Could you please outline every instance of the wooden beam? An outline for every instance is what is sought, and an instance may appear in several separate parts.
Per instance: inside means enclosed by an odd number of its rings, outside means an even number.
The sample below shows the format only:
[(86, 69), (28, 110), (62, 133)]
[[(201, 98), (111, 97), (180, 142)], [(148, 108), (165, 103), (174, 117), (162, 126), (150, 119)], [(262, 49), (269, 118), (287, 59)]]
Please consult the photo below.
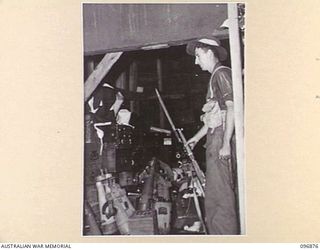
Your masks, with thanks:
[[(157, 66), (157, 72), (158, 84), (158, 88), (161, 93), (163, 90), (163, 86), (162, 69), (162, 62), (160, 58), (157, 58), (156, 62)], [(159, 116), (160, 124), (160, 128), (164, 128), (165, 124), (165, 118), (164, 113), (161, 108), (160, 111)]]
[(85, 82), (84, 87), (84, 101), (86, 102), (105, 76), (110, 70), (111, 68), (114, 64), (119, 58), (121, 56), (122, 52), (118, 52), (114, 53), (107, 53), (88, 78)]
[(219, 28), (222, 23), (227, 17), (227, 5), (219, 3), (182, 4), (101, 4), (87, 3), (83, 5), (83, 22), (84, 44), (84, 51), (85, 55), (91, 55), (113, 51), (135, 50), (142, 47), (152, 45), (164, 44), (170, 41), (174, 43), (184, 40), (210, 35), (214, 29)]
[(231, 56), (232, 76), (234, 99), (235, 128), (236, 142), (237, 164), (238, 188), (239, 206), (240, 228), (241, 234), (245, 234), (245, 205), (244, 162), (244, 109), (243, 94), (242, 73), (241, 60), (239, 31), (238, 18), (237, 3), (228, 3), (228, 17), (230, 21), (230, 25), (229, 29), (230, 39), (229, 38)]
[[(161, 94), (162, 99), (179, 100), (184, 98), (187, 96), (184, 94)], [(146, 97), (142, 100), (156, 100), (158, 99), (156, 95), (150, 95)], [(201, 93), (203, 93), (202, 91)]]
[[(136, 92), (137, 86), (138, 72), (138, 68), (137, 61), (133, 61), (130, 65), (129, 72), (129, 91), (134, 92)], [(138, 102), (132, 100), (131, 102), (130, 100), (130, 110), (131, 112), (135, 112), (138, 114), (140, 113), (139, 106)]]
[(94, 62), (92, 58), (90, 59), (89, 59), (85, 62), (84, 69), (84, 82), (87, 79), (94, 70)]
[(126, 79), (126, 71), (123, 71), (119, 76), (116, 81), (115, 87), (116, 86), (118, 88), (122, 89), (126, 89), (126, 84), (127, 86)]

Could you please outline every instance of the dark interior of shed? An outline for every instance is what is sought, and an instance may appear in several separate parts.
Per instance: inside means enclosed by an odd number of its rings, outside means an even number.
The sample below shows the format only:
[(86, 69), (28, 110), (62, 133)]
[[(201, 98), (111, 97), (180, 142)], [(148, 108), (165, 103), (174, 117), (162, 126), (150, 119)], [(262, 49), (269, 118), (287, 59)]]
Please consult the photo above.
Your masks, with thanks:
[[(129, 149), (122, 150), (121, 157), (136, 162), (132, 166), (134, 182), (119, 185), (127, 191), (128, 198), (135, 207), (139, 206), (137, 199), (143, 192), (143, 183), (134, 183), (145, 170), (146, 165), (150, 167), (149, 161), (154, 157), (171, 168), (179, 167), (184, 157), (183, 149), (172, 133), (170, 136), (159, 133), (150, 133), (145, 129), (151, 126), (171, 130), (170, 125), (161, 108), (155, 92), (155, 87), (159, 90), (172, 119), (177, 128), (182, 128), (186, 139), (190, 138), (202, 125), (200, 119), (201, 109), (205, 101), (205, 95), (210, 74), (201, 70), (194, 62), (194, 58), (186, 53), (184, 45), (152, 50), (125, 51), (120, 58), (113, 66), (111, 70), (100, 83), (109, 83), (119, 88), (133, 93), (140, 89), (140, 93), (125, 100), (121, 106), (136, 114), (140, 123), (135, 129), (141, 131), (133, 146), (134, 149)], [(98, 139), (91, 135), (93, 139), (85, 144), (85, 200), (95, 216), (99, 218), (99, 203), (97, 195), (96, 178), (100, 173), (98, 150)], [(182, 229), (185, 225), (191, 226), (198, 218), (194, 208), (190, 208), (190, 204), (187, 204), (187, 213), (191, 212), (191, 215), (185, 216), (182, 223), (177, 211), (171, 215), (177, 217), (175, 222), (170, 221), (169, 229), (163, 229), (160, 234), (186, 234), (191, 233)], [(84, 56), (84, 81), (99, 63), (104, 55)], [(202, 140), (194, 150), (195, 157), (203, 171), (205, 171), (205, 151), (203, 147), (206, 139)], [(84, 235), (91, 234), (88, 218), (84, 218)], [(172, 201), (178, 197), (177, 187), (170, 186), (170, 192), (177, 197), (170, 197)], [(120, 182), (122, 170), (116, 173), (116, 182)], [(122, 234), (121, 230), (109, 233), (104, 233), (100, 226), (101, 234)], [(226, 39), (220, 42), (228, 49), (230, 42)], [(85, 136), (89, 133), (90, 128), (86, 126)], [(224, 64), (230, 66), (229, 57)], [(85, 116), (89, 115), (86, 105), (85, 107)], [(150, 230), (151, 234), (159, 234)], [(195, 233), (202, 234), (203, 230)], [(132, 156), (128, 156), (130, 150)]]

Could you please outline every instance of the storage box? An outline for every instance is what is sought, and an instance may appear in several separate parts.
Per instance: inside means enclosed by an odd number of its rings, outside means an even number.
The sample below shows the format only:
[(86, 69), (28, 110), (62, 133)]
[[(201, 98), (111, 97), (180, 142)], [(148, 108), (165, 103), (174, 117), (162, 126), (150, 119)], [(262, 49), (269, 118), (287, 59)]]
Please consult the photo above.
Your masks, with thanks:
[(138, 210), (129, 218), (129, 230), (131, 235), (153, 235), (158, 234), (157, 221), (155, 210), (148, 210), (144, 211)]

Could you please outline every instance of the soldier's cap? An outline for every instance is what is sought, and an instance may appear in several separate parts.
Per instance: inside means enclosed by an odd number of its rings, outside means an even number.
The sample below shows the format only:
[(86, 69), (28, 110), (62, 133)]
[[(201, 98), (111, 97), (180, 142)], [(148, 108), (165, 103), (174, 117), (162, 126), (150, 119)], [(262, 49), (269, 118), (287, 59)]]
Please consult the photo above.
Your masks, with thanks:
[(223, 61), (227, 59), (227, 52), (225, 48), (221, 46), (221, 44), (219, 40), (215, 38), (203, 38), (199, 39), (193, 40), (187, 43), (186, 52), (190, 55), (196, 56), (195, 55), (195, 48), (200, 47), (203, 45), (209, 46), (211, 49), (215, 51), (220, 61)]

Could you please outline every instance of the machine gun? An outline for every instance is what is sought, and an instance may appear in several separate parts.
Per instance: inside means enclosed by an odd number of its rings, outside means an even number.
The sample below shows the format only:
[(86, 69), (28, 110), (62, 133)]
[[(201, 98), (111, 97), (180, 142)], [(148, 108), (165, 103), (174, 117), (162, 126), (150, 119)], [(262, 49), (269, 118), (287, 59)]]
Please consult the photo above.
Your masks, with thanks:
[(205, 176), (198, 164), (190, 147), (187, 143), (185, 136), (183, 134), (181, 129), (175, 127), (175, 126), (170, 116), (162, 99), (157, 89), (155, 89), (156, 94), (158, 98), (160, 104), (165, 114), (176, 137), (179, 142), (183, 144), (185, 150), (190, 160), (195, 173), (201, 185), (199, 187), (202, 194), (204, 197), (204, 192), (203, 188), (205, 187)]

